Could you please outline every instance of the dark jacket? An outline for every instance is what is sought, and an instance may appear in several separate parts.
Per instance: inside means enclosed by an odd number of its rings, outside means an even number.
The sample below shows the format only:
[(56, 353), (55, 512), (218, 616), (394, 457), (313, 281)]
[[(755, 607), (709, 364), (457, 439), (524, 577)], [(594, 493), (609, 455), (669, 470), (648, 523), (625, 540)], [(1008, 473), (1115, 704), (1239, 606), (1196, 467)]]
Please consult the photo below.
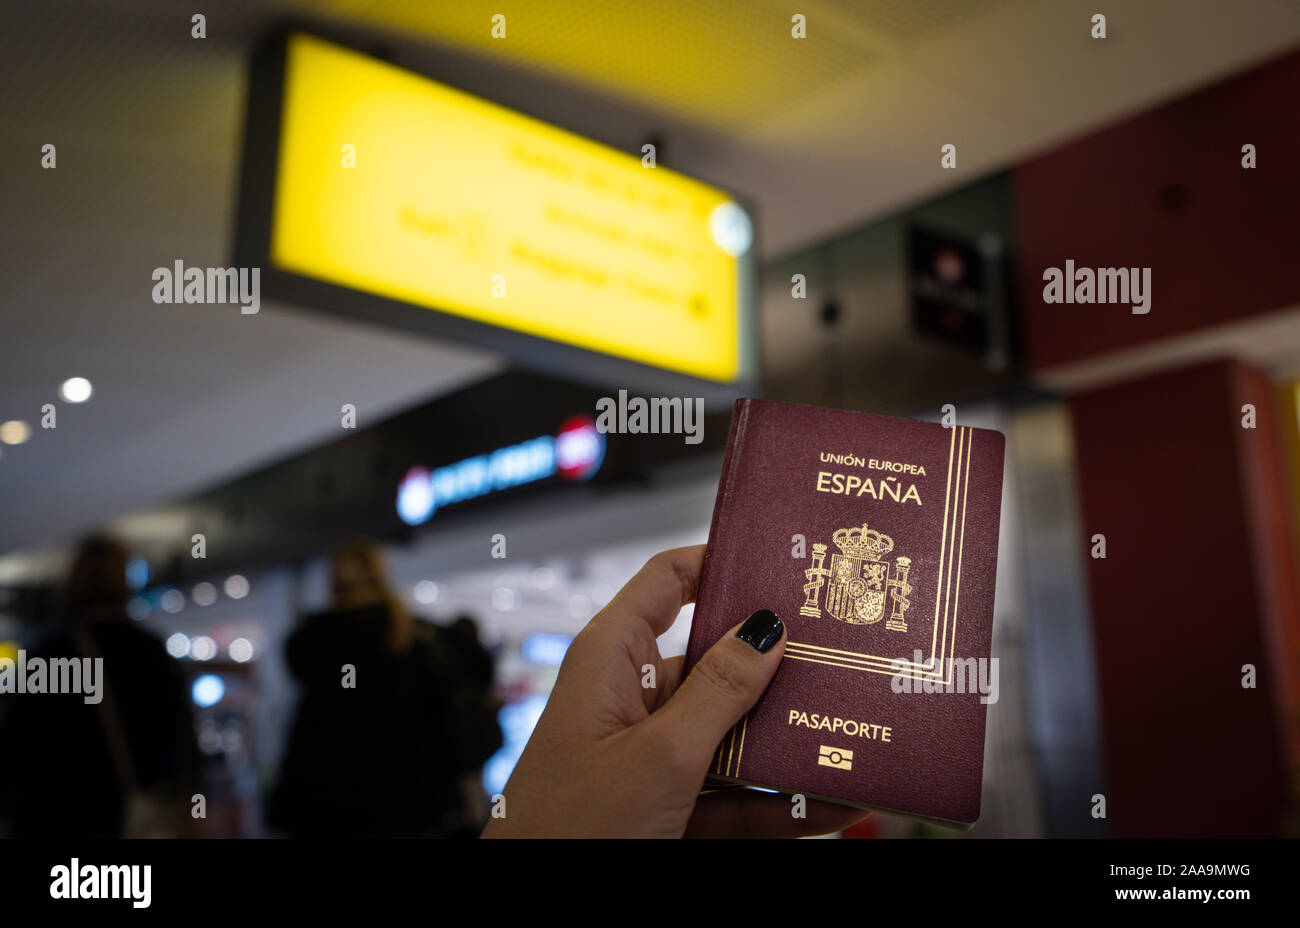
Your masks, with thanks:
[[(384, 605), (320, 613), (305, 619), (286, 644), (288, 666), (302, 686), (302, 697), (268, 815), (271, 824), (291, 834), (438, 835), (448, 831), (461, 804), (460, 779), (474, 770), (502, 743), (484, 688), (469, 684), (442, 630), (419, 621), (411, 650), (395, 655), (387, 650), (388, 612)], [(346, 667), (352, 667), (352, 686), (345, 686)]]
[[(122, 831), (126, 792), (108, 749), (102, 717), (110, 703), (88, 704), (80, 694), (29, 694), (15, 695), (5, 731), (0, 734), (2, 797), (9, 804), (14, 836), (118, 836)], [(137, 788), (164, 794), (186, 803), (197, 783), (199, 761), (185, 674), (158, 639), (124, 617), (120, 620), (95, 622), (87, 627), (103, 661), (104, 688), (111, 693), (129, 750)], [(60, 632), (31, 650), (28, 657), (44, 659), (86, 657), (71, 634)]]

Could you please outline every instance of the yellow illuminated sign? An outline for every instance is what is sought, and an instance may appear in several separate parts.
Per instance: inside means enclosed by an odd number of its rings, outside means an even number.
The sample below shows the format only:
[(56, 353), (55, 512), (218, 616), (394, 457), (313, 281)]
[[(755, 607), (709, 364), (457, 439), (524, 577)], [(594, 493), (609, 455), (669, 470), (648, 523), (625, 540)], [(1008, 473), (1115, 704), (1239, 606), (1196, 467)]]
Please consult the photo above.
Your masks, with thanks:
[(722, 191), (552, 126), (312, 36), (294, 33), (288, 41), (271, 241), (271, 263), (296, 274), (678, 372), (725, 382), (743, 375), (740, 263), (753, 244), (748, 216)]

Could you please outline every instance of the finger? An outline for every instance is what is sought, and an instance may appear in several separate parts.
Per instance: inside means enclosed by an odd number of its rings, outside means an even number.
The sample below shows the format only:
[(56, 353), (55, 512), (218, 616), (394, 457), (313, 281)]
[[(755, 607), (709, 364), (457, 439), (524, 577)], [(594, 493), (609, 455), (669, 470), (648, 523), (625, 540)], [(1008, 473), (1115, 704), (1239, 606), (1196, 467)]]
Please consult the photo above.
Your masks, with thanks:
[(694, 601), (704, 554), (704, 544), (663, 551), (653, 556), (594, 620), (593, 625), (640, 619), (649, 625), (656, 637), (665, 633), (672, 625), (683, 606)]
[(665, 736), (670, 736), (682, 762), (690, 769), (698, 769), (702, 778), (721, 739), (757, 701), (775, 673), (784, 652), (785, 627), (774, 613), (763, 610), (733, 628), (706, 652), (662, 708), (651, 716), (649, 723), (665, 726)]
[(870, 816), (869, 811), (816, 800), (807, 800), (803, 810), (807, 817), (795, 818), (791, 812), (794, 807), (791, 795), (766, 793), (744, 788), (705, 794), (699, 798), (685, 833), (686, 837), (742, 837), (761, 838), (802, 837), (827, 834), (844, 830)]
[(677, 689), (680, 684), (685, 659), (683, 655), (661, 660), (661, 684), (657, 691), (654, 703), (655, 708), (663, 705)]

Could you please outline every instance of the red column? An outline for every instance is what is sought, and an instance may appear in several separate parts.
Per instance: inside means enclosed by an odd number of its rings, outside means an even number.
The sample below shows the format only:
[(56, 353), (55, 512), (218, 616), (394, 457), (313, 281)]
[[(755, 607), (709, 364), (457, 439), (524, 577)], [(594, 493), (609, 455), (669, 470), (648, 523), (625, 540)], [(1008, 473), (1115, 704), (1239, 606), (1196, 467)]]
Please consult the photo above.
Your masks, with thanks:
[[(1295, 714), (1292, 698), (1300, 608), (1286, 512), (1287, 499), (1274, 388), (1264, 376), (1235, 362), (1216, 361), (1077, 394), (1071, 401), (1086, 536), (1105, 534), (1107, 556), (1087, 563), (1096, 648), (1107, 778), (1107, 814), (1114, 836), (1260, 836), (1281, 834), (1286, 819)], [(1256, 405), (1257, 428), (1242, 428), (1242, 404)], [(1256, 668), (1256, 688), (1243, 688), (1243, 664)]]

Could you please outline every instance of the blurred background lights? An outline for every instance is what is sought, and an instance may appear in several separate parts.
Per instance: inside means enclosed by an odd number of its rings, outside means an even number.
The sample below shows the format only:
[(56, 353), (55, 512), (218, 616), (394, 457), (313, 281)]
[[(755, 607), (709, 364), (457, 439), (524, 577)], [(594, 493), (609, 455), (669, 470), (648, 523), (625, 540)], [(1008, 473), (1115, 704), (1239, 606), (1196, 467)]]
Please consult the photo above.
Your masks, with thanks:
[(233, 599), (241, 599), (248, 595), (250, 588), (248, 580), (242, 575), (238, 574), (234, 574), (227, 578), (224, 584), (224, 590), (227, 596)]
[(139, 621), (148, 617), (152, 610), (150, 604), (144, 597), (137, 596), (131, 598), (127, 604), (127, 612), (130, 618)]
[(753, 242), (753, 229), (751, 221), (743, 209), (734, 202), (728, 201), (717, 206), (710, 215), (709, 221), (711, 235), (721, 249), (734, 257), (738, 257), (748, 252)]
[(29, 425), (21, 420), (9, 420), (0, 425), (0, 442), (12, 445), (22, 444), (28, 440), (31, 431)]
[(177, 632), (166, 639), (166, 649), (169, 655), (178, 659), (183, 658), (189, 654), (191, 646), (190, 639), (185, 634)]
[(431, 473), (426, 467), (412, 467), (405, 475), (398, 487), (397, 510), (401, 519), (410, 526), (419, 525), (427, 521), (432, 516), (436, 506)]
[(214, 674), (204, 674), (196, 679), (192, 686), (192, 697), (195, 704), (205, 708), (213, 706), (220, 702), (225, 693), (225, 685), (222, 679)]
[(524, 637), (521, 643), (521, 657), (530, 663), (542, 666), (559, 667), (573, 639), (571, 635), (553, 633), (535, 632)]
[(414, 598), (421, 604), (430, 604), (435, 603), (438, 599), (440, 592), (437, 582), (429, 580), (422, 580), (415, 584), (414, 591)]
[(506, 612), (513, 611), (518, 608), (520, 600), (519, 594), (515, 589), (508, 587), (495, 587), (492, 592), (490, 598), (491, 605), (495, 610)]
[(89, 399), (93, 392), (92, 384), (88, 379), (81, 377), (73, 377), (64, 381), (59, 388), (59, 397), (67, 403), (82, 403)]
[(208, 582), (201, 582), (194, 587), (192, 593), (192, 599), (194, 603), (200, 606), (208, 606), (213, 604), (217, 598), (217, 591), (214, 585)]
[(205, 636), (198, 636), (193, 639), (190, 644), (190, 655), (194, 660), (201, 661), (208, 661), (217, 655), (217, 646), (215, 642), (211, 637)]
[(531, 579), (534, 588), (545, 591), (554, 588), (556, 581), (555, 571), (548, 567), (543, 566), (537, 568), (532, 572)]
[(126, 571), (126, 578), (129, 588), (136, 592), (148, 585), (150, 573), (148, 561), (143, 556), (134, 556), (127, 562)]
[(168, 589), (162, 596), (160, 602), (163, 609), (169, 613), (174, 614), (180, 612), (184, 607), (185, 601), (184, 596), (178, 589)]
[(538, 721), (546, 704), (547, 698), (544, 694), (535, 694), (505, 706), (497, 714), (505, 741), (503, 747), (484, 765), (482, 777), (483, 785), (489, 793), (496, 794), (503, 790), (505, 783)]
[(204, 754), (213, 755), (219, 754), (222, 749), (222, 736), (220, 728), (209, 718), (199, 727), (198, 738), (199, 748)]
[(242, 637), (232, 640), (228, 647), (228, 652), (230, 659), (238, 663), (242, 663), (250, 661), (254, 655), (254, 647), (252, 643), (249, 639)]
[(594, 606), (598, 608), (602, 608), (612, 600), (617, 591), (611, 584), (598, 582), (591, 585), (590, 590), (590, 595)]

